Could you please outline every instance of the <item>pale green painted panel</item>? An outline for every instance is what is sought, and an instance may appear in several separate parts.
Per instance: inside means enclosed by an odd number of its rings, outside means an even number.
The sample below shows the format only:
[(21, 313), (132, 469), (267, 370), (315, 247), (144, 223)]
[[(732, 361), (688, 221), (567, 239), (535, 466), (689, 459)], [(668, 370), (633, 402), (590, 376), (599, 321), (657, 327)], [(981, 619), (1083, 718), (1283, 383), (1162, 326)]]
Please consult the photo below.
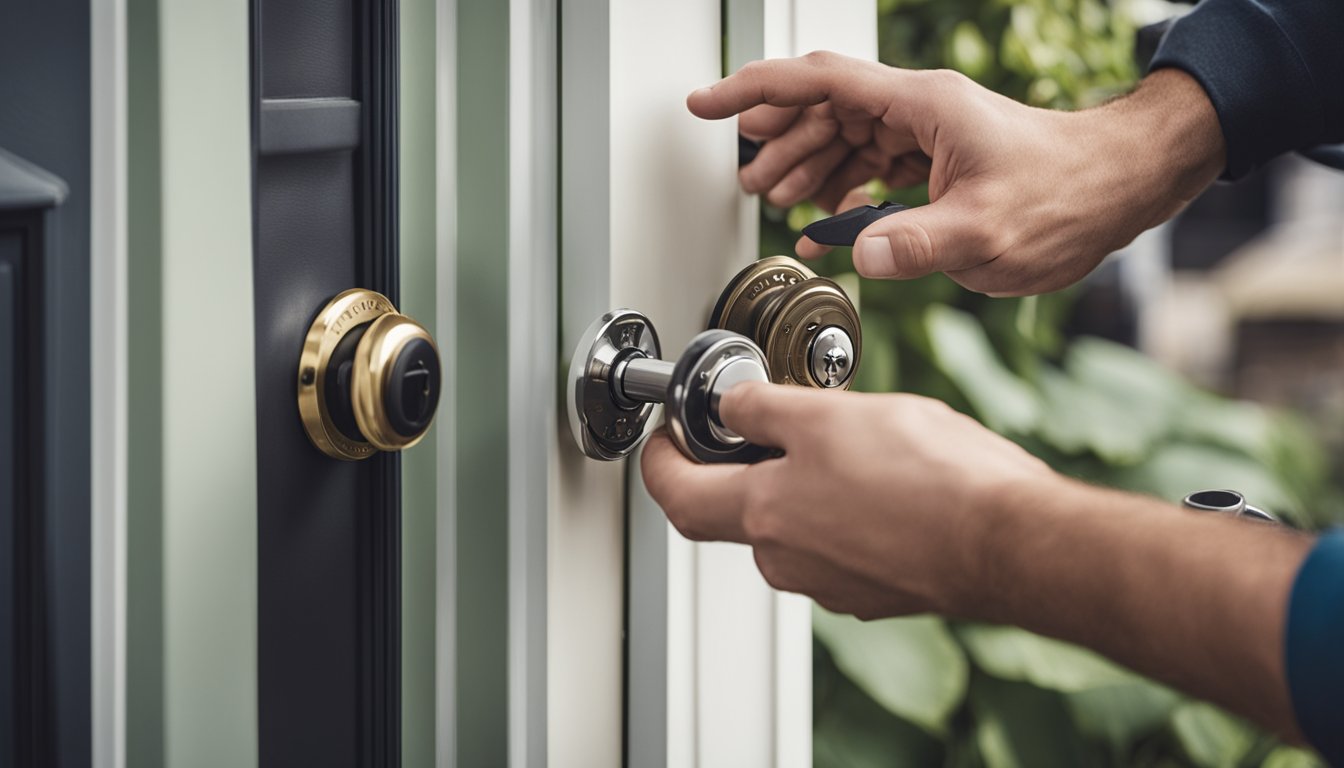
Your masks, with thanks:
[[(401, 60), (400, 159), (400, 253), (402, 310), (428, 328), (436, 328), (439, 299), (436, 295), (436, 195), (436, 99), (435, 0), (402, 0), (400, 7)], [(436, 538), (437, 430), (443, 427), (436, 425), (420, 444), (404, 453), (402, 481), (402, 755), (405, 768), (427, 768), (435, 763)], [(448, 374), (452, 375), (450, 345), (439, 339)], [(438, 422), (441, 426), (451, 403), (441, 401)]]
[(162, 315), (162, 248), (158, 0), (127, 0), (127, 205), (128, 267), (127, 298), (127, 424), (126, 643), (126, 766), (157, 768), (164, 765), (163, 584), (162, 514), (163, 510)]
[[(513, 491), (509, 485), (509, 336), (509, 137), (510, 7), (517, 4), (481, 0), (458, 2), (455, 23), (456, 69), (456, 169), (456, 257), (455, 296), (443, 297), (444, 307), (456, 313), (456, 339), (443, 341), (455, 396), (455, 551), (449, 554), (455, 574), (454, 653), (456, 764), (463, 766), (507, 764), (509, 713), (509, 498)], [(462, 370), (490, 372), (486, 375), (455, 375)]]
[(160, 50), (162, 202), (163, 675), (165, 758), (172, 766), (246, 768), (257, 763), (256, 488), (249, 93), (249, 4), (208, 0), (166, 0), (160, 4)]

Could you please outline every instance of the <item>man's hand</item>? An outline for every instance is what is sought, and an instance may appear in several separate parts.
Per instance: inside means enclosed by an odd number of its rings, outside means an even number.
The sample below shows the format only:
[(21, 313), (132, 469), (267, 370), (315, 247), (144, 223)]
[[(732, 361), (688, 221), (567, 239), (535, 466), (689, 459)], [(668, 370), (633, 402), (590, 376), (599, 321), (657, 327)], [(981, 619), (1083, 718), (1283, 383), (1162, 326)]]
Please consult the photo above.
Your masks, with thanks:
[(726, 540), (750, 544), (763, 577), (776, 588), (808, 594), (830, 610), (871, 618), (929, 611), (956, 617), (1008, 623), (1087, 646), (1158, 679), (1227, 707), (1291, 738), (1297, 735), (1283, 667), (1283, 634), (1291, 585), (1312, 541), (1281, 527), (1189, 511), (1152, 499), (1088, 486), (1059, 476), (1020, 448), (936, 401), (909, 395), (872, 395), (744, 383), (723, 395), (720, 414), (728, 427), (756, 444), (784, 448), (785, 456), (752, 465), (694, 465), (661, 433), (651, 436), (641, 459), (645, 484), (677, 530), (693, 540)]
[[(1079, 280), (1111, 252), (1129, 243), (1138, 233), (1171, 217), (1215, 178), (1223, 166), (1224, 143), (1215, 112), (1200, 86), (1184, 72), (1165, 69), (1147, 77), (1135, 93), (1099, 108), (1069, 113), (1028, 107), (993, 93), (954, 72), (902, 70), (820, 51), (801, 58), (753, 62), (713, 86), (690, 94), (688, 108), (703, 119), (722, 119), (740, 113), (739, 132), (766, 143), (755, 160), (740, 170), (741, 185), (778, 206), (813, 198), (826, 210), (846, 209), (865, 202), (853, 189), (876, 177), (895, 187), (928, 181), (931, 205), (884, 218), (863, 231), (854, 250), (855, 267), (865, 276), (905, 279), (942, 271), (967, 288), (993, 295), (1025, 295), (1061, 289)], [(800, 256), (819, 256), (825, 249), (803, 238), (797, 248)]]
[(1013, 444), (938, 401), (910, 395), (868, 395), (766, 385), (741, 385), (730, 390), (721, 401), (724, 423), (751, 442), (785, 449), (785, 457), (752, 465), (696, 465), (684, 458), (661, 431), (649, 439), (641, 462), (647, 487), (680, 532), (691, 539), (722, 539), (752, 544), (761, 573), (775, 588), (806, 593), (830, 609), (869, 618), (934, 610), (954, 613), (966, 611), (964, 590), (981, 581), (984, 559), (978, 550), (992, 524), (985, 516), (991, 499), (1022, 486), (1046, 486), (1058, 480), (1044, 464)]

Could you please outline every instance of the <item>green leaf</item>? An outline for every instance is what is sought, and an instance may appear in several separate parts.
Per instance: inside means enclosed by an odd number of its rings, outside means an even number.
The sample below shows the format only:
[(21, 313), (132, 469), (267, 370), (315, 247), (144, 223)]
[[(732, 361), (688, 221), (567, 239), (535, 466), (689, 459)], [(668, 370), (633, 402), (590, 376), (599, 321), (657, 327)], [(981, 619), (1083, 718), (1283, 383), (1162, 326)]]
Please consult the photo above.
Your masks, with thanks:
[(1289, 747), (1278, 747), (1271, 752), (1261, 764), (1261, 768), (1327, 768), (1325, 762), (1315, 754), (1305, 750)]
[(786, 220), (790, 229), (795, 232), (799, 232), (807, 226), (829, 216), (827, 212), (810, 202), (804, 202), (796, 205), (789, 210)]
[(826, 691), (824, 698), (817, 698), (813, 719), (813, 764), (818, 768), (887, 768), (893, 765), (936, 765), (942, 762), (943, 747), (938, 740), (911, 724), (892, 715), (838, 671), (823, 650), (814, 663), (814, 675), (820, 679), (816, 689)]
[(1124, 346), (1095, 338), (1081, 338), (1070, 345), (1065, 361), (1065, 368), (1076, 385), (1083, 390), (1092, 392), (1126, 414), (1129, 431), (1135, 433), (1145, 445), (1150, 445), (1177, 431), (1181, 410), (1195, 392), (1187, 383), (1143, 354)]
[(941, 735), (946, 732), (949, 717), (965, 696), (968, 669), (965, 657), (942, 621), (934, 617), (922, 616), (866, 622), (851, 617), (835, 615), (818, 608), (814, 612), (813, 626), (815, 635), (829, 650), (837, 667), (860, 688), (888, 711), (934, 734)]
[(1134, 422), (1131, 405), (1117, 400), (1108, 392), (1082, 384), (1053, 369), (1044, 368), (1037, 374), (1046, 411), (1040, 423), (1039, 435), (1058, 450), (1073, 454), (1090, 452), (1112, 464), (1131, 464), (1142, 460), (1165, 427), (1153, 428)]
[(899, 362), (898, 349), (894, 334), (890, 328), (893, 324), (888, 314), (870, 311), (861, 313), (861, 322), (863, 337), (862, 353), (855, 374), (854, 389), (865, 392), (891, 392), (897, 389), (899, 381)]
[(1161, 447), (1141, 464), (1118, 471), (1108, 479), (1121, 488), (1151, 494), (1175, 503), (1195, 490), (1222, 488), (1236, 490), (1245, 496), (1249, 502), (1272, 512), (1296, 507), (1294, 496), (1275, 478), (1268, 468), (1243, 454), (1209, 446), (1176, 444)]
[(983, 328), (973, 315), (941, 305), (931, 305), (925, 313), (925, 324), (936, 366), (955, 383), (987, 426), (996, 431), (1026, 433), (1034, 429), (1040, 416), (1041, 405), (1034, 391), (1004, 366), (995, 353)]
[(1069, 715), (1058, 693), (978, 675), (972, 685), (970, 699), (975, 722), (975, 739), (987, 768), (1045, 768), (1098, 764), (1098, 757), (1071, 726)]
[(1192, 761), (1202, 768), (1234, 768), (1254, 746), (1255, 734), (1246, 724), (1211, 705), (1201, 702), (1188, 702), (1177, 708), (1171, 719), (1173, 732), (1181, 746)]
[(987, 673), (1002, 679), (1029, 683), (1038, 687), (1064, 692), (1076, 692), (1134, 683), (1142, 679), (1089, 650), (1012, 627), (984, 625), (965, 625), (957, 627), (957, 634), (976, 666)]
[(972, 78), (978, 80), (983, 79), (993, 65), (993, 52), (980, 30), (973, 21), (963, 20), (957, 24), (948, 40), (947, 47), (947, 59), (952, 67)]
[(1237, 451), (1265, 463), (1272, 461), (1278, 432), (1275, 418), (1269, 410), (1251, 403), (1225, 399), (1201, 393), (1189, 399), (1179, 413), (1176, 433), (1184, 440), (1211, 444)]
[(1066, 694), (1065, 702), (1079, 731), (1089, 736), (1106, 742), (1116, 755), (1122, 755), (1135, 741), (1161, 729), (1182, 697), (1169, 689), (1147, 681), (1136, 680), (1135, 682), (1099, 687)]

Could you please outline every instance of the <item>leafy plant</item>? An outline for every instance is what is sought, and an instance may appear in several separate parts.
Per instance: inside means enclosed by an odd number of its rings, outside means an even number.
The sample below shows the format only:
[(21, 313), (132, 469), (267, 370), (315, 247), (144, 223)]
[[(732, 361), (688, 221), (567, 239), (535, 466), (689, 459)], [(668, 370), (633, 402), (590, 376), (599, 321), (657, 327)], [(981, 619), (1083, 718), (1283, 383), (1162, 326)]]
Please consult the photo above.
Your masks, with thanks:
[[(1234, 487), (1299, 527), (1315, 527), (1340, 518), (1338, 494), (1329, 488), (1325, 458), (1307, 426), (1294, 416), (1203, 392), (1128, 347), (1095, 338), (1065, 339), (1061, 329), (1077, 296), (1071, 291), (1023, 299), (991, 299), (967, 292), (940, 275), (907, 282), (859, 280), (844, 249), (822, 259), (818, 271), (839, 281), (859, 303), (866, 344), (855, 388), (868, 391), (907, 391), (940, 398), (1013, 439), (1067, 475), (1174, 500), (1199, 487)], [(1302, 767), (1322, 764), (1312, 753), (1287, 747), (1206, 703), (1193, 701), (1080, 648), (1009, 627), (956, 624), (926, 616), (865, 623), (817, 610), (814, 617), (814, 761), (819, 767), (914, 765), (989, 766), (1160, 765)], [(881, 60), (904, 67), (950, 67), (1020, 101), (1057, 108), (1084, 108), (1121, 92), (1134, 82), (1133, 29), (1122, 0), (879, 0)], [(803, 226), (825, 214), (804, 203), (789, 210), (763, 209), (762, 253), (788, 253)], [(927, 203), (927, 189), (875, 190), (875, 196), (912, 204)]]

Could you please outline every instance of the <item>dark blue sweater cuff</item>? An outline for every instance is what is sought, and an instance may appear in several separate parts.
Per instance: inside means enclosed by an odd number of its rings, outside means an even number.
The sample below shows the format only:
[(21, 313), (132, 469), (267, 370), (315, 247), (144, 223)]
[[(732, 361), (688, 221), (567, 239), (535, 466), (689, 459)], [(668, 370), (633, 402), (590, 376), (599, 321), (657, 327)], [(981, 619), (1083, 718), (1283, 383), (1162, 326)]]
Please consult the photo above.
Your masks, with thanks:
[(1291, 596), (1285, 644), (1287, 678), (1297, 720), (1303, 734), (1331, 765), (1344, 765), (1344, 529), (1338, 529), (1321, 537), (1297, 574)]
[[(1277, 3), (1264, 0), (1205, 0), (1186, 16), (1175, 22), (1162, 41), (1149, 69), (1172, 67), (1186, 71), (1202, 85), (1216, 110), (1227, 147), (1227, 163), (1223, 178), (1236, 179), (1281, 153), (1322, 143), (1328, 140), (1327, 101), (1322, 88), (1343, 88), (1339, 82), (1317, 83), (1315, 78), (1327, 72), (1313, 72), (1313, 66), (1322, 54), (1334, 58), (1340, 41), (1316, 40), (1323, 30), (1302, 29), (1310, 22), (1301, 18), (1308, 8), (1294, 9), (1292, 2)], [(1320, 10), (1315, 23), (1326, 27), (1339, 26), (1340, 1), (1293, 0), (1302, 5)]]

